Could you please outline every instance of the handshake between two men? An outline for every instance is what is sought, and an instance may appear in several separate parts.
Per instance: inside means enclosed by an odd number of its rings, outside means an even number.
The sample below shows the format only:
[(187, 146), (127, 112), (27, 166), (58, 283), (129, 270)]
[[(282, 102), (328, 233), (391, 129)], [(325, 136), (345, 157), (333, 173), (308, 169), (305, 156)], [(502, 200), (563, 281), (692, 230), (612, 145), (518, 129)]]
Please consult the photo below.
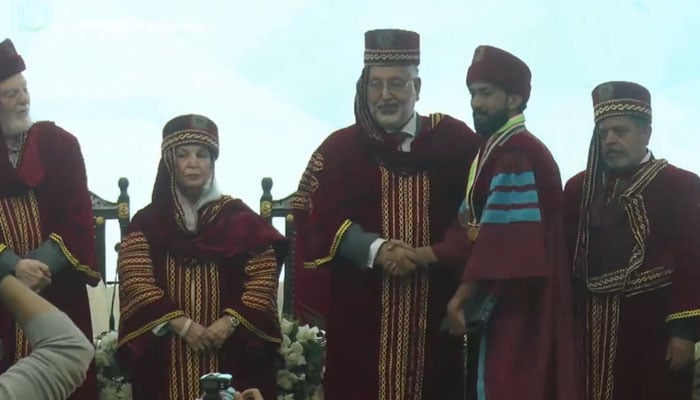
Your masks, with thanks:
[(382, 267), (384, 272), (394, 277), (405, 277), (411, 275), (417, 268), (426, 266), (437, 261), (437, 259), (431, 247), (427, 246), (415, 248), (401, 240), (390, 239), (384, 242), (378, 250), (374, 263)]

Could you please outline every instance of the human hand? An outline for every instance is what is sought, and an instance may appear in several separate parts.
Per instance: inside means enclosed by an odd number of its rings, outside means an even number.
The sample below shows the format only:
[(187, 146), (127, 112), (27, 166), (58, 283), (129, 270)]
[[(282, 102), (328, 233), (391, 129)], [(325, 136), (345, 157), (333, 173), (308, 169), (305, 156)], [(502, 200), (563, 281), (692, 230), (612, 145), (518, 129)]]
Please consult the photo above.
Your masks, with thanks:
[(224, 316), (213, 323), (207, 328), (214, 338), (214, 344), (215, 348), (220, 348), (223, 344), (230, 336), (234, 331), (235, 329), (231, 322), (230, 318), (228, 316)]
[(465, 282), (460, 285), (451, 299), (448, 303), (446, 313), (446, 317), (450, 334), (460, 336), (468, 332), (468, 329), (466, 325), (465, 308), (467, 303), (472, 296), (476, 293), (477, 287), (474, 282)]
[(46, 287), (51, 284), (51, 274), (47, 265), (37, 260), (29, 259), (22, 259), (15, 265), (15, 275), (17, 279), (33, 290), (37, 292), (41, 291)]
[(695, 346), (692, 341), (676, 337), (671, 337), (668, 342), (666, 360), (668, 364), (668, 368), (673, 371), (680, 371), (691, 366), (694, 362), (694, 356)]
[(259, 390), (255, 388), (251, 388), (246, 390), (241, 393), (236, 393), (236, 395), (240, 397), (235, 397), (235, 400), (264, 400)]
[[(227, 389), (229, 390), (219, 392), (220, 398), (222, 400), (231, 400), (229, 399), (238, 400), (264, 400), (259, 390), (254, 388), (246, 390), (242, 392), (234, 392), (232, 388)], [(203, 395), (200, 399), (201, 400), (205, 399)]]
[(425, 246), (416, 248), (417, 263), (419, 266), (426, 267), (430, 264), (434, 263), (438, 261), (432, 249), (432, 247), (428, 246)]
[(403, 241), (397, 240), (387, 240), (380, 248), (377, 255), (377, 261), (390, 276), (401, 277), (405, 276), (413, 272), (416, 268), (416, 252), (414, 248)]
[(200, 324), (193, 321), (191, 321), (189, 327), (186, 328), (188, 318), (184, 317), (179, 317), (169, 321), (169, 326), (195, 351), (206, 351), (215, 348), (214, 344), (215, 339), (212, 333), (206, 328)]
[(467, 332), (466, 323), (464, 312), (464, 304), (460, 298), (453, 296), (448, 303), (446, 311), (446, 316), (449, 332), (452, 335), (463, 335)]

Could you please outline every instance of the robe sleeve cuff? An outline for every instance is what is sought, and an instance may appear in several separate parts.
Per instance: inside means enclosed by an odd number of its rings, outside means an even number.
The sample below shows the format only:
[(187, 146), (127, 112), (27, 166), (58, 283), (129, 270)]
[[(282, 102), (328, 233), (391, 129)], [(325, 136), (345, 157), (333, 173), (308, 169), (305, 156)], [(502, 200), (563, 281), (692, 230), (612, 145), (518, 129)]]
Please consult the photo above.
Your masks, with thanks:
[(49, 239), (57, 244), (61, 252), (71, 266), (77, 270), (84, 273), (90, 277), (99, 279), (101, 278), (99, 273), (88, 266), (80, 263), (80, 262), (70, 251), (65, 244), (61, 236), (55, 233), (49, 234)]
[(333, 260), (337, 253), (341, 242), (346, 232), (353, 223), (349, 220), (345, 220), (340, 226), (335, 234), (329, 250), (329, 254), (326, 256), (312, 261), (304, 262), (302, 267), (312, 269), (323, 265)]
[(680, 319), (672, 320), (667, 323), (670, 337), (674, 337), (696, 342), (700, 339), (700, 333), (698, 330), (698, 324), (700, 321), (700, 316)]
[(665, 321), (668, 322), (675, 320), (686, 319), (686, 318), (695, 317), (700, 317), (700, 309), (691, 309), (670, 314), (666, 319)]
[(365, 232), (361, 226), (353, 222), (345, 232), (339, 246), (338, 253), (343, 257), (361, 268), (371, 267), (370, 261), (373, 262), (379, 247), (383, 241), (379, 243), (379, 246), (375, 246), (374, 253), (372, 246), (379, 238), (379, 235), (375, 233)]
[(52, 275), (57, 274), (70, 264), (69, 260), (62, 251), (59, 245), (54, 241), (49, 239), (36, 249), (28, 254), (26, 258), (34, 259), (47, 265)]
[(0, 282), (6, 276), (10, 275), (14, 275), (16, 265), (22, 258), (17, 255), (10, 249), (4, 244), (0, 244)]
[(167, 325), (169, 321), (167, 321), (159, 324), (155, 326), (152, 330), (153, 334), (159, 337), (165, 336), (166, 334), (170, 332), (170, 330)]
[(178, 317), (185, 316), (184, 312), (180, 310), (169, 313), (153, 321), (151, 321), (143, 325), (139, 328), (131, 331), (127, 333), (119, 339), (118, 345), (121, 346), (130, 341), (140, 336), (149, 331), (155, 333), (154, 329)]
[(261, 329), (242, 316), (239, 312), (231, 308), (225, 308), (225, 313), (238, 321), (239, 325), (241, 325), (263, 340), (274, 343), (281, 343), (282, 341), (281, 337), (274, 337), (265, 332)]

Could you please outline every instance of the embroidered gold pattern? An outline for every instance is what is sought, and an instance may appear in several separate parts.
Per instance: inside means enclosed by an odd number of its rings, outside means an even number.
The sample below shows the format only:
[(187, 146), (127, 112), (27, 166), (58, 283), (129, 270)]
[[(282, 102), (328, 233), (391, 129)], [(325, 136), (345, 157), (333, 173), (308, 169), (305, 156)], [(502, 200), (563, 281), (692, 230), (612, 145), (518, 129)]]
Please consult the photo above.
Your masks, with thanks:
[(229, 203), (235, 200), (234, 198), (227, 195), (225, 195), (216, 201), (204, 207), (199, 218), (199, 224), (204, 225), (208, 224), (215, 220), (223, 208)]
[[(411, 278), (401, 279), (383, 278), (381, 295), (382, 301), (382, 312), (380, 337), (379, 382), (379, 400), (417, 400), (422, 398), (427, 321), (429, 281), (425, 270), (419, 270)], [(382, 237), (401, 239), (414, 246), (421, 246), (429, 244), (429, 205), (430, 191), (429, 178), (425, 172), (407, 176), (395, 174), (380, 166), (382, 194)]]
[(350, 220), (345, 220), (341, 225), (337, 232), (331, 245), (330, 251), (328, 256), (309, 262), (304, 262), (303, 265), (304, 268), (316, 268), (324, 264), (330, 262), (334, 258), (343, 237), (348, 228), (353, 224)]
[(651, 108), (646, 103), (633, 99), (614, 99), (599, 103), (594, 110), (594, 117), (596, 122), (603, 118), (611, 116), (622, 115), (628, 115), (631, 113), (637, 113), (651, 117)]
[(688, 310), (671, 314), (667, 317), (665, 321), (668, 322), (674, 320), (700, 316), (700, 309), (695, 309), (693, 310)]
[(176, 311), (167, 314), (157, 319), (152, 321), (133, 331), (119, 338), (118, 345), (120, 346), (152, 330), (157, 326), (177, 317), (184, 316), (184, 313), (180, 311)]
[(37, 199), (33, 191), (23, 196), (6, 198), (0, 199), (0, 231), (2, 234), (2, 242), (15, 253), (22, 256), (37, 248), (41, 244), (43, 235), (40, 223), (40, 217)]
[(270, 336), (258, 328), (245, 318), (241, 314), (235, 310), (230, 308), (225, 308), (224, 312), (235, 318), (239, 320), (240, 324), (244, 326), (257, 336), (263, 339), (273, 343), (281, 343), (282, 341), (281, 337), (274, 337)]
[(95, 271), (87, 265), (81, 264), (79, 260), (72, 254), (65, 244), (61, 236), (55, 233), (51, 233), (48, 238), (56, 243), (59, 247), (64, 256), (75, 269), (82, 272), (91, 277), (100, 278), (99, 272)]
[[(639, 272), (635, 270), (631, 272), (625, 286), (625, 296), (627, 297), (663, 287), (670, 285), (672, 270), (663, 266)], [(614, 293), (619, 292), (622, 288), (622, 283), (625, 282), (626, 269), (617, 269), (615, 271), (598, 276), (589, 279), (588, 288), (591, 292), (598, 293)]]
[[(18, 197), (0, 198), (0, 241), (3, 245), (2, 250), (9, 249), (20, 256), (25, 255), (41, 245), (43, 235), (40, 223), (40, 217), (38, 204), (35, 193), (31, 191), (27, 194)], [(27, 356), (30, 352), (29, 343), (25, 338), (19, 325), (15, 324), (14, 350), (13, 354), (15, 361)]]
[(317, 152), (314, 152), (302, 176), (298, 189), (291, 202), (291, 208), (299, 210), (304, 210), (310, 213), (313, 211), (313, 204), (311, 197), (319, 187), (319, 182), (315, 174), (324, 169), (324, 160), (323, 155)]
[(444, 118), (444, 114), (440, 113), (432, 113), (434, 114), (430, 114), (431, 124), (431, 132)]
[(419, 49), (367, 49), (364, 54), (364, 62), (370, 64), (388, 62), (407, 61), (405, 62), (412, 61), (417, 62), (420, 58), (420, 54)]
[(277, 262), (275, 256), (274, 251), (271, 247), (262, 253), (251, 258), (245, 267), (247, 278), (244, 285), (244, 292), (242, 298), (243, 304), (251, 308), (277, 315), (277, 289), (278, 283)]
[(586, 376), (586, 393), (592, 393), (595, 400), (613, 400), (614, 372), (619, 324), (621, 294), (605, 295), (588, 294), (587, 298), (588, 306), (586, 331), (591, 332), (589, 360), (587, 361), (592, 364), (588, 369), (592, 376)]
[[(194, 321), (206, 326), (210, 325), (222, 316), (223, 312), (220, 308), (220, 294), (219, 271), (217, 262), (201, 263), (191, 266), (187, 266), (177, 263), (171, 255), (166, 256), (166, 272), (167, 292), (172, 302), (179, 305), (185, 314)], [(170, 343), (171, 358), (169, 367), (170, 383), (170, 398), (197, 398), (201, 393), (199, 382), (199, 377), (209, 372), (217, 371), (219, 362), (217, 352), (196, 353), (179, 338), (171, 336)]]
[[(122, 240), (118, 262), (118, 270), (120, 278), (120, 310), (121, 318), (127, 319), (143, 307), (162, 299), (165, 295), (163, 289), (157, 286), (153, 272), (153, 264), (150, 254), (150, 247), (145, 236), (140, 232), (132, 232)], [(155, 327), (156, 323), (150, 323)]]
[[(647, 237), (651, 229), (644, 203), (643, 192), (649, 184), (667, 165), (666, 160), (655, 160), (646, 164), (634, 177), (634, 181), (619, 197), (620, 204), (626, 212), (630, 228), (633, 232), (634, 244), (627, 264), (609, 273), (598, 276), (589, 276), (588, 256), (589, 224), (586, 208), (595, 191), (605, 189), (595, 186), (593, 178), (596, 174), (594, 161), (593, 170), (589, 170), (583, 188), (583, 199), (577, 237), (574, 266), (576, 274), (582, 275), (589, 290), (585, 303), (587, 311), (586, 330), (588, 334), (585, 353), (588, 363), (586, 381), (586, 394), (598, 400), (612, 400), (614, 383), (614, 368), (618, 338), (619, 320), (621, 303), (623, 298), (658, 289), (670, 285), (671, 269), (662, 265), (639, 272), (644, 262)], [(608, 178), (603, 174), (603, 183)], [(592, 152), (596, 154), (596, 147)]]
[(174, 133), (164, 140), (161, 147), (162, 152), (164, 153), (182, 144), (189, 143), (200, 143), (209, 146), (217, 151), (219, 150), (219, 146), (216, 140), (208, 132), (201, 130), (185, 130)]
[[(597, 277), (588, 277), (587, 264), (586, 269), (587, 284), (590, 290), (599, 293), (611, 293), (619, 291), (628, 292), (633, 292), (667, 286), (668, 280), (667, 273), (662, 273), (655, 269), (639, 274), (635, 273), (643, 264), (647, 238), (650, 228), (642, 194), (648, 185), (668, 163), (664, 160), (657, 160), (648, 163), (635, 177), (634, 183), (620, 196), (619, 200), (628, 217), (635, 241), (627, 266), (608, 274)], [(588, 234), (587, 229), (579, 232), (578, 246), (587, 246)], [(587, 248), (582, 251), (582, 257), (587, 257)]]

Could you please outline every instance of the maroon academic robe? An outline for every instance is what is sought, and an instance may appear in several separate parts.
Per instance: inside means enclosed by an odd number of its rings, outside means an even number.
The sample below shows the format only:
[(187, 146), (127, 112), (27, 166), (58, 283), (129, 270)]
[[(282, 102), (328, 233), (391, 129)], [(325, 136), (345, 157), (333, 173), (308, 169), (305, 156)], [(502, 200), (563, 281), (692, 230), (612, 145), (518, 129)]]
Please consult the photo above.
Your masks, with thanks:
[[(42, 291), (42, 296), (68, 315), (89, 339), (93, 339), (90, 311), (86, 283), (94, 285), (99, 281), (99, 273), (93, 270), (96, 264), (92, 207), (87, 186), (87, 179), (83, 158), (77, 139), (72, 135), (51, 122), (37, 122), (29, 130), (20, 151), (20, 156), (16, 169), (10, 163), (4, 139), (0, 140), (0, 237), (0, 250), (9, 249), (22, 258), (50, 239), (60, 246), (61, 252), (71, 264), (52, 277), (52, 284)], [(0, 372), (6, 371), (17, 359), (29, 354), (30, 350), (22, 332), (4, 307), (0, 307), (0, 338), (2, 342), (4, 356), (0, 362)], [(88, 372), (87, 379), (69, 399), (92, 400), (98, 398), (94, 363)]]
[[(652, 160), (631, 171), (613, 174), (602, 172), (597, 184), (592, 184), (584, 172), (573, 177), (566, 185), (568, 239), (574, 259), (578, 321), (577, 337), (587, 400), (621, 400), (644, 399), (686, 400), (691, 398), (692, 369), (678, 373), (669, 371), (665, 360), (669, 333), (668, 321), (700, 316), (700, 254), (697, 249), (700, 242), (700, 181), (696, 175), (667, 164), (664, 160)], [(582, 202), (587, 192), (589, 201)]]
[[(181, 214), (174, 211), (170, 179), (161, 161), (152, 203), (135, 215), (120, 248), (118, 267), (121, 285), (118, 357), (130, 374), (135, 399), (160, 399), (177, 400), (198, 398), (201, 393), (199, 378), (210, 371), (233, 374), (232, 384), (238, 391), (253, 387), (260, 389), (265, 399), (276, 399), (276, 374), (281, 360), (278, 351), (281, 335), (277, 310), (277, 292), (279, 268), (286, 252), (286, 241), (276, 230), (239, 200), (225, 196), (204, 206), (198, 213), (197, 233), (186, 232), (183, 228)], [(154, 327), (180, 316), (185, 316), (206, 327), (227, 314), (241, 323), (218, 351), (196, 353), (176, 333), (170, 332), (158, 337), (153, 331)]]
[(469, 382), (479, 400), (521, 399), (526, 400), (576, 400), (575, 370), (571, 289), (562, 222), (563, 212), (562, 188), (558, 168), (547, 148), (529, 132), (523, 130), (492, 150), (474, 184), (473, 206), (480, 223), (479, 235), (473, 243), (468, 241), (466, 220), (452, 224), (443, 242), (433, 247), (436, 257), (452, 264), (466, 261), (462, 279), (466, 281), (479, 282), (482, 290), (497, 295), (497, 306), (486, 327), (477, 334), (470, 334), (469, 339), (479, 339), (478, 354), (469, 354), (474, 360), (469, 364), (477, 369), (469, 374), (475, 381)]
[(418, 270), (409, 278), (402, 280), (384, 275), (381, 267), (365, 268), (353, 264), (336, 255), (343, 234), (351, 223), (359, 224), (365, 231), (377, 233), (383, 238), (400, 239), (414, 246), (423, 246), (440, 241), (462, 198), (468, 167), (478, 147), (479, 138), (463, 123), (450, 117), (436, 114), (422, 118), (410, 152), (398, 152), (395, 143), (373, 141), (355, 124), (329, 136), (313, 155), (303, 176), (293, 205), (296, 230), (295, 311), (306, 317), (310, 311), (325, 317), (328, 341), (326, 372), (324, 386), (326, 398), (335, 400), (378, 399), (461, 399), (461, 340), (438, 332), (446, 305), (456, 286), (457, 280), (449, 270), (440, 265)]

